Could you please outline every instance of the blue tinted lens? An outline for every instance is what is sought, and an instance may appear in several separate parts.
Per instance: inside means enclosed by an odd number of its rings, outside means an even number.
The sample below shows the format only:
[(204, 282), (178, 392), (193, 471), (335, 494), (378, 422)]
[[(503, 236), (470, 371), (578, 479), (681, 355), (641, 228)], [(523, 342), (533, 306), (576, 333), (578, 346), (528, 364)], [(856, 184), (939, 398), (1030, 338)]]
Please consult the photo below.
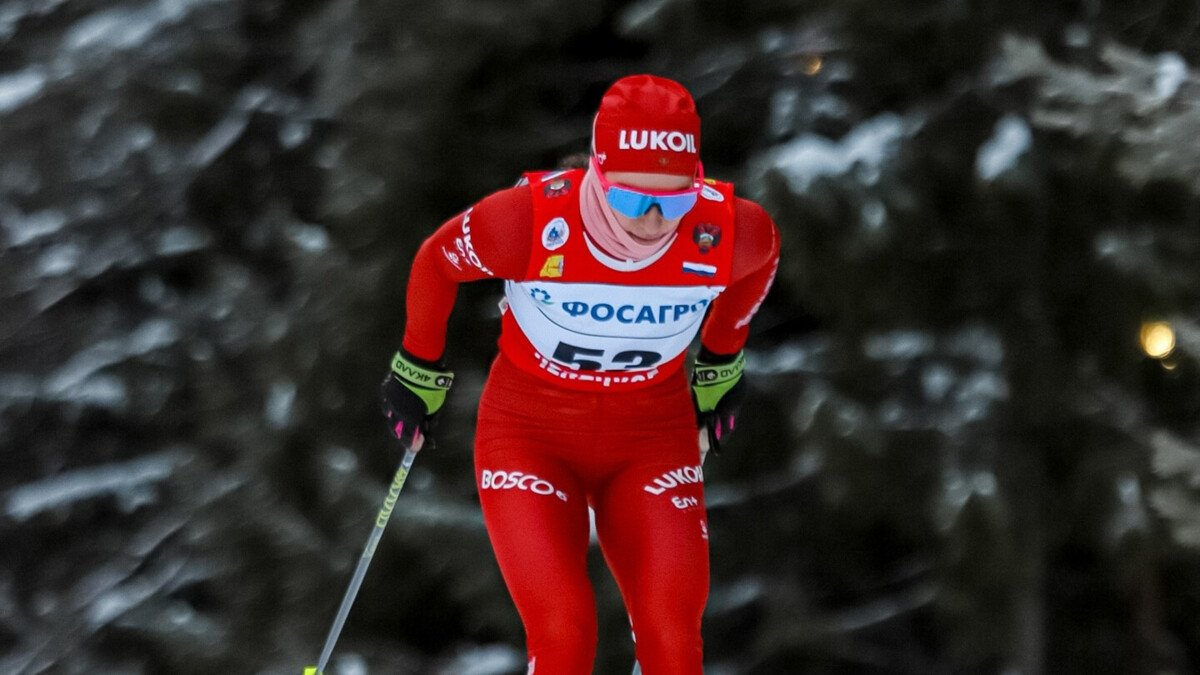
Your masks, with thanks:
[(646, 213), (653, 203), (654, 197), (634, 191), (613, 186), (608, 188), (606, 194), (607, 200), (614, 210), (630, 218), (636, 218)]
[(630, 218), (637, 218), (648, 212), (657, 203), (664, 218), (669, 220), (681, 217), (691, 210), (697, 199), (697, 193), (692, 192), (681, 194), (661, 196), (653, 196), (614, 186), (610, 186), (606, 193), (607, 200), (613, 209)]
[(664, 218), (669, 220), (681, 217), (691, 210), (697, 200), (698, 194), (693, 192), (689, 193), (655, 198), (659, 205)]

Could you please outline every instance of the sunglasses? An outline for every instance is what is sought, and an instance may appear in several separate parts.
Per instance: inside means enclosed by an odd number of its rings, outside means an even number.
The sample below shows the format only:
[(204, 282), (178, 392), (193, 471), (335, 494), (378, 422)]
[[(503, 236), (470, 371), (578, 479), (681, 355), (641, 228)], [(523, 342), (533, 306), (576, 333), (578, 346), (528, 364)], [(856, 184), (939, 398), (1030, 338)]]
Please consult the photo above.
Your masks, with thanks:
[(591, 162), (593, 171), (599, 180), (609, 205), (616, 211), (629, 218), (636, 218), (645, 214), (657, 204), (664, 219), (670, 220), (682, 217), (693, 208), (697, 200), (703, 184), (703, 167), (697, 162), (698, 172), (697, 177), (692, 187), (684, 190), (676, 191), (657, 191), (614, 184), (606, 180), (593, 156)]

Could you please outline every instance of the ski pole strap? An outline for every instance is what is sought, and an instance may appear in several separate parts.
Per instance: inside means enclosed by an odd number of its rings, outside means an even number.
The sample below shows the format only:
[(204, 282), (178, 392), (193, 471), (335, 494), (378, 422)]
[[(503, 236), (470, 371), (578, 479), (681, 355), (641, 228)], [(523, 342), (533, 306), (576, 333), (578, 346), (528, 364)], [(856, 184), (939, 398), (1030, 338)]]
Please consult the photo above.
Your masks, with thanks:
[(424, 402), (429, 415), (436, 413), (443, 405), (454, 378), (454, 373), (446, 370), (438, 365), (427, 362), (408, 354), (403, 350), (398, 350), (393, 357), (390, 369), (397, 379)]
[(715, 410), (719, 401), (741, 379), (745, 364), (744, 350), (740, 350), (734, 355), (720, 356), (703, 349), (696, 359), (693, 370), (692, 385), (696, 400), (697, 409), (701, 412), (711, 412)]

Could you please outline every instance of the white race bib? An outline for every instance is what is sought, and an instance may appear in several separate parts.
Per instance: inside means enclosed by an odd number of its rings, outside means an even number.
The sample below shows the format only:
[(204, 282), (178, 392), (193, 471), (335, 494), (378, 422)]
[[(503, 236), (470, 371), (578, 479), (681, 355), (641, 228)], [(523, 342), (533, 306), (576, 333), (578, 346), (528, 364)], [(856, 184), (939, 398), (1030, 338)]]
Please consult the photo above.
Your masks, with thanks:
[(545, 357), (568, 370), (644, 372), (672, 360), (686, 350), (699, 330), (709, 304), (724, 288), (717, 286), (629, 286), (595, 283), (570, 283), (539, 281), (509, 282), (505, 286), (509, 309), (529, 342)]

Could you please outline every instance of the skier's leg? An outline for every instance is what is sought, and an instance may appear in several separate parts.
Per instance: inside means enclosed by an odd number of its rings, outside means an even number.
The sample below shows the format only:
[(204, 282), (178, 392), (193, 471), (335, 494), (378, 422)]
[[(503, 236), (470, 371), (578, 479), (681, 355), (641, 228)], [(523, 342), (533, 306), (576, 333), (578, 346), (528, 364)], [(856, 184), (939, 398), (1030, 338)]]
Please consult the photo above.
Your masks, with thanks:
[(485, 522), (501, 572), (525, 627), (530, 662), (538, 673), (592, 673), (597, 639), (596, 610), (593, 589), (586, 570), (589, 526), (586, 497), (576, 478), (557, 460), (530, 448), (517, 439), (489, 441), (488, 448), (476, 449), (476, 476)]
[(698, 452), (695, 448), (673, 453), (681, 462), (673, 464), (634, 464), (613, 477), (595, 501), (597, 528), (603, 550), (623, 596), (632, 623), (638, 660), (645, 675), (700, 675), (702, 671), (701, 619), (709, 592), (708, 536)]

